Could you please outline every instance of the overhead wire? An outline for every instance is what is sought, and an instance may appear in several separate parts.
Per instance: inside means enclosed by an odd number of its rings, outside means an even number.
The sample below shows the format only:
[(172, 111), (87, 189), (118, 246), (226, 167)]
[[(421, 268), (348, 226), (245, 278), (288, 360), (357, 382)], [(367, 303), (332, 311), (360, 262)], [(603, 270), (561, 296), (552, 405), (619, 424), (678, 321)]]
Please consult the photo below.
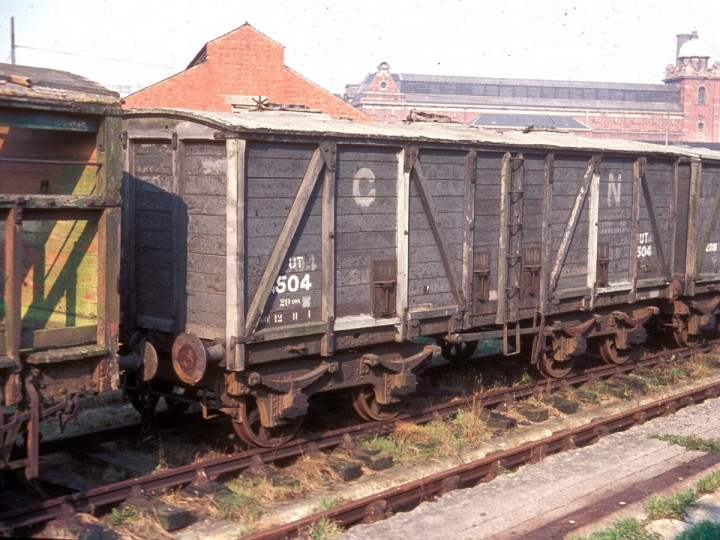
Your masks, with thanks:
[(57, 54), (79, 57), (98, 59), (102, 60), (150, 66), (163, 68), (167, 68), (170, 66), (151, 63), (104, 57), (74, 53), (49, 49), (39, 48), (20, 45), (15, 45), (16, 48), (47, 52)]

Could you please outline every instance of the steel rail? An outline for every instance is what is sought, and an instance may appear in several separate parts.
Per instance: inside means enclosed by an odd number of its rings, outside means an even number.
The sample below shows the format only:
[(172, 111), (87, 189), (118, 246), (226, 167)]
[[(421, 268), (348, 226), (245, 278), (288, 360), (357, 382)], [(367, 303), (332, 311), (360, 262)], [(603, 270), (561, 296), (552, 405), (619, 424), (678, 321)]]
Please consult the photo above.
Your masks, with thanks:
[(248, 536), (246, 540), (257, 540), (301, 537), (314, 524), (323, 519), (329, 519), (346, 528), (364, 521), (376, 520), (388, 510), (415, 505), (443, 494), (453, 487), (469, 487), (494, 479), (501, 467), (513, 470), (523, 465), (538, 462), (548, 455), (592, 444), (604, 436), (622, 431), (651, 419), (673, 413), (680, 408), (717, 397), (720, 390), (720, 381), (648, 404), (602, 419), (592, 421), (585, 425), (561, 431), (543, 439), (523, 444), (515, 448), (495, 453), (482, 459), (422, 478), (405, 485), (396, 487), (275, 528)]
[(33, 505), (0, 513), (0, 531), (8, 531), (58, 519), (70, 510), (78, 512), (92, 512), (101, 507), (122, 502), (128, 499), (139, 490), (147, 493), (160, 490), (177, 488), (191, 483), (203, 475), (210, 478), (247, 469), (258, 459), (266, 463), (290, 459), (339, 446), (360, 438), (380, 436), (392, 433), (400, 422), (420, 424), (473, 407), (488, 408), (537, 394), (548, 393), (563, 388), (659, 364), (672, 355), (679, 357), (706, 352), (717, 346), (717, 342), (709, 342), (703, 345), (692, 348), (664, 352), (647, 359), (621, 365), (605, 365), (588, 369), (579, 374), (559, 380), (543, 380), (514, 387), (489, 391), (479, 397), (473, 396), (428, 407), (415, 414), (402, 414), (390, 421), (365, 423), (317, 434), (311, 437), (296, 439), (281, 447), (268, 449), (259, 448), (123, 481), (52, 499)]

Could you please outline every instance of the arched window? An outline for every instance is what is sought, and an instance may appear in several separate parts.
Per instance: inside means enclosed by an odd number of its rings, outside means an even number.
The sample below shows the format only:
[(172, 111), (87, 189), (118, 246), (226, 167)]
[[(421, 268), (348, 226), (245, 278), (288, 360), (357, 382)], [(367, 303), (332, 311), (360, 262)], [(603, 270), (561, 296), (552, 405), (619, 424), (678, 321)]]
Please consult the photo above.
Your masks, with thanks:
[(706, 103), (706, 87), (704, 86), (700, 86), (697, 91), (697, 105), (705, 105)]

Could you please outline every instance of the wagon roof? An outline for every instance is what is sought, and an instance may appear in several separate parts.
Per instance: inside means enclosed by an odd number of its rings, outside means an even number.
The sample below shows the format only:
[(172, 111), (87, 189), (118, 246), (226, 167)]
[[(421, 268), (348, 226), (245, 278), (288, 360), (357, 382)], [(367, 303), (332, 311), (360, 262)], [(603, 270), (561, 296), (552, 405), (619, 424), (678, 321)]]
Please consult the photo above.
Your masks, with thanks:
[(81, 76), (58, 70), (8, 64), (0, 64), (0, 104), (9, 105), (23, 104), (53, 108), (58, 108), (83, 112), (96, 112), (97, 106), (112, 106), (119, 107), (119, 95), (115, 92), (109, 90), (100, 85)]
[(417, 122), (402, 124), (363, 123), (335, 119), (323, 114), (281, 111), (251, 111), (239, 113), (185, 110), (181, 109), (133, 109), (125, 112), (125, 117), (155, 117), (172, 118), (205, 124), (223, 131), (240, 134), (255, 133), (304, 136), (313, 138), (324, 137), (334, 137), (356, 139), (372, 139), (467, 144), (480, 144), (499, 147), (516, 146), (563, 150), (581, 150), (639, 154), (683, 156), (705, 159), (720, 160), (720, 152), (704, 148), (693, 148), (676, 145), (668, 146), (653, 143), (614, 139), (593, 139), (571, 133), (532, 130), (528, 132), (512, 131), (500, 132), (488, 130), (477, 126), (436, 122)]

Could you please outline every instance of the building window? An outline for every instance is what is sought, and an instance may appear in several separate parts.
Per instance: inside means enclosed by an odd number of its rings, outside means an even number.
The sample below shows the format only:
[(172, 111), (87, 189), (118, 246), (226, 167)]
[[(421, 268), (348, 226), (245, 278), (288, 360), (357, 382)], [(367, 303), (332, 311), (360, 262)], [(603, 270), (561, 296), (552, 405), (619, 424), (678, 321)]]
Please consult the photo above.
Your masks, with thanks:
[(705, 105), (706, 103), (706, 87), (702, 86), (700, 86), (697, 91), (697, 105)]

